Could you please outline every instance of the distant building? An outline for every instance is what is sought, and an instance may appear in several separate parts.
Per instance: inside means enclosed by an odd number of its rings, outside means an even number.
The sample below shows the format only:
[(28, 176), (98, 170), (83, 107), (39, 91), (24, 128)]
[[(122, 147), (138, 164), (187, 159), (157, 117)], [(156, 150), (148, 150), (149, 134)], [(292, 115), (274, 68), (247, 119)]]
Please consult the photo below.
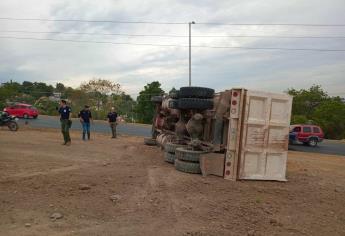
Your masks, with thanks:
[(49, 96), (49, 100), (54, 101), (59, 101), (61, 98), (61, 93), (57, 92), (54, 92), (52, 96)]

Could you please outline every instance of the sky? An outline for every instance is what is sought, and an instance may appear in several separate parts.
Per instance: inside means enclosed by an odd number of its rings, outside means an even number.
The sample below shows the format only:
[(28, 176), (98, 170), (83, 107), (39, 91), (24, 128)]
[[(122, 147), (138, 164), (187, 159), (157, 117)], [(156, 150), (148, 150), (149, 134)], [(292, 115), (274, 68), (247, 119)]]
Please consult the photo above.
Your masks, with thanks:
[[(204, 46), (192, 48), (192, 86), (212, 87), (217, 91), (238, 87), (273, 92), (282, 92), (290, 88), (308, 88), (314, 84), (320, 84), (330, 95), (345, 97), (345, 51), (297, 51), (238, 49), (230, 47), (271, 48), (338, 49), (345, 50), (345, 27), (316, 27), (261, 24), (312, 24), (345, 25), (345, 0), (339, 0), (201, 0), (197, 1), (185, 0), (170, 1), (158, 0), (100, 0), (96, 1), (86, 0), (20, 0), (0, 0), (0, 83), (11, 80), (19, 82), (28, 81), (39, 81), (54, 85), (58, 82), (76, 88), (82, 83), (94, 78), (104, 78), (120, 84), (123, 91), (135, 98), (147, 83), (159, 80), (164, 90), (168, 91), (173, 87), (188, 86), (188, 22), (195, 21), (192, 27), (192, 46)], [(168, 23), (177, 22), (185, 24), (124, 24), (105, 22), (50, 21), (13, 20), (14, 19), (37, 19), (148, 22)], [(84, 41), (141, 44), (168, 45), (172, 46), (130, 45), (122, 44), (95, 43)], [(125, 36), (108, 34), (150, 35), (152, 36)], [(67, 41), (33, 40), (35, 39), (54, 39)], [(339, 38), (315, 38), (319, 36), (330, 36)], [(308, 35), (314, 38), (295, 38)], [(162, 35), (179, 36), (184, 37), (162, 37)], [(267, 36), (265, 37), (237, 37), (239, 36)], [(253, 24), (251, 25), (225, 25), (227, 24)], [(292, 35), (294, 38), (278, 38)], [(202, 24), (204, 23), (223, 23), (221, 24)]]

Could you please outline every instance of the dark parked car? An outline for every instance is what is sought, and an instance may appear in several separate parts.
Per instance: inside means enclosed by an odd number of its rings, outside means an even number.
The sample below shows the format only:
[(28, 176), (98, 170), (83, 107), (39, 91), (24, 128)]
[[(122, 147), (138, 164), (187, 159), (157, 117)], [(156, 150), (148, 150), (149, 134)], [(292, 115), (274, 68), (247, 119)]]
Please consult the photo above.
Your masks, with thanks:
[(290, 144), (293, 144), (297, 142), (300, 142), (307, 145), (315, 147), (318, 143), (323, 141), (324, 137), (324, 134), (322, 130), (319, 126), (313, 125), (297, 124), (299, 125), (295, 125), (291, 126), (289, 137)]

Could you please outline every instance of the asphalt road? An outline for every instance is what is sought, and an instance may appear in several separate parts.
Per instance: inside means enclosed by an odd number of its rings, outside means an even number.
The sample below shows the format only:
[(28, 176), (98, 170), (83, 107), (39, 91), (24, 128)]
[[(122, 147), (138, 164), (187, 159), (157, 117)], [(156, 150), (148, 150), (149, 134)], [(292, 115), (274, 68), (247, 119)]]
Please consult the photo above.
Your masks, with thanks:
[[(37, 128), (60, 128), (60, 122), (58, 117), (48, 116), (40, 116), (36, 119), (19, 119), (19, 126), (29, 125), (30, 127)], [(117, 126), (117, 133), (120, 134), (139, 136), (147, 137), (151, 136), (151, 128), (149, 125), (137, 124), (130, 124), (122, 123)], [(106, 121), (95, 121), (91, 128), (90, 127), (91, 132), (109, 133), (111, 136), (111, 129)], [(78, 119), (73, 119), (72, 130), (82, 130), (82, 126)], [(27, 122), (29, 124), (24, 124)]]
[(299, 144), (289, 145), (289, 150), (305, 152), (321, 153), (326, 154), (342, 155), (345, 156), (345, 143), (341, 143), (337, 141), (329, 140), (324, 140), (324, 141), (318, 144), (318, 146), (314, 147), (307, 146), (302, 144)]
[[(289, 150), (305, 152), (309, 152), (329, 154), (341, 155), (345, 156), (345, 143), (341, 143), (336, 141), (324, 140), (325, 142), (319, 143), (317, 147), (311, 147), (300, 144), (292, 145), (289, 146)], [(118, 134), (121, 134), (147, 137), (151, 136), (151, 127), (148, 125), (136, 124), (132, 124), (120, 123), (117, 128)], [(28, 119), (27, 121), (29, 126), (37, 128), (60, 128), (60, 123), (58, 117), (44, 116), (40, 116), (36, 119)], [(104, 121), (95, 121), (91, 128), (91, 132), (109, 133), (109, 136), (111, 131), (109, 125)], [(72, 127), (73, 130), (82, 130), (81, 124), (78, 119), (74, 119)], [(19, 125), (25, 125), (25, 119), (19, 119)]]

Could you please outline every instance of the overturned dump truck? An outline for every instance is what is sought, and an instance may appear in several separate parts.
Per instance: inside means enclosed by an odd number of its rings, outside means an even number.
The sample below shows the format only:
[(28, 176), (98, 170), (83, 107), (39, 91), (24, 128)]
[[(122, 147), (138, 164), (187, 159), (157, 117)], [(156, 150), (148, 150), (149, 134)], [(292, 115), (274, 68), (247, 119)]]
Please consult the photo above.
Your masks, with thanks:
[(229, 180), (247, 179), (252, 180), (267, 180), (286, 181), (286, 170), (289, 128), (292, 103), (292, 97), (286, 94), (280, 94), (248, 90), (241, 88), (236, 88), (217, 93), (213, 89), (200, 87), (183, 87), (177, 91), (168, 95), (152, 97), (152, 101), (155, 105), (155, 113), (152, 126), (152, 139), (145, 139), (145, 143), (149, 145), (155, 144), (164, 150), (165, 161), (174, 164), (177, 170), (189, 173), (197, 173), (217, 175)]

